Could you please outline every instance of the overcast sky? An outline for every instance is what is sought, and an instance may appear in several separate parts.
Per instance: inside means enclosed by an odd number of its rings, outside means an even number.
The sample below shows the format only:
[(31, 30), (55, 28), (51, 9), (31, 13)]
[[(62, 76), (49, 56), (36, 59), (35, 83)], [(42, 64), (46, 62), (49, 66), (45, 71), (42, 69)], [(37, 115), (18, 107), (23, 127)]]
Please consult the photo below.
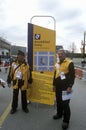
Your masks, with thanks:
[[(52, 28), (56, 30), (56, 44), (59, 45), (64, 45), (62, 46), (66, 49), (68, 49), (74, 42), (79, 52), (80, 51), (81, 43), (81, 42), (84, 38), (84, 33), (86, 30), (86, 0), (30, 0), (32, 1), (26, 0), (0, 0), (0, 37), (2, 37), (6, 39), (13, 45), (17, 45), (21, 44), (23, 46), (27, 46), (27, 23), (31, 22), (31, 23), (43, 26), (49, 28), (53, 29)], [(41, 17), (36, 17), (31, 20), (32, 17), (37, 15), (40, 16), (52, 16), (53, 18), (49, 17), (45, 17), (39, 18)], [(52, 19), (55, 18), (55, 21)]]

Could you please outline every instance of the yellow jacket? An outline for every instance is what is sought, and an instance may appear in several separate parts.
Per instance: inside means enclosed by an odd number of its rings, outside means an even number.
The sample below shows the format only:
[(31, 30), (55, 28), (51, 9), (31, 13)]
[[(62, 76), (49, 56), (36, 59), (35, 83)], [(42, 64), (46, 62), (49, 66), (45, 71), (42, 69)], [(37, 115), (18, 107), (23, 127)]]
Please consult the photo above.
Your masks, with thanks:
[[(19, 79), (22, 79), (23, 82), (23, 85), (21, 86), (21, 90), (26, 90), (28, 88), (28, 85), (29, 84), (28, 81), (30, 77), (30, 68), (29, 65), (27, 63), (23, 63), (19, 66), (19, 64), (18, 61), (12, 63), (12, 65), (11, 65), (10, 73), (9, 74), (13, 81), (13, 82), (16, 81), (15, 84), (13, 84), (13, 89), (18, 89), (18, 81)], [(17, 68), (18, 65), (19, 67)], [(17, 69), (16, 68), (17, 68)]]

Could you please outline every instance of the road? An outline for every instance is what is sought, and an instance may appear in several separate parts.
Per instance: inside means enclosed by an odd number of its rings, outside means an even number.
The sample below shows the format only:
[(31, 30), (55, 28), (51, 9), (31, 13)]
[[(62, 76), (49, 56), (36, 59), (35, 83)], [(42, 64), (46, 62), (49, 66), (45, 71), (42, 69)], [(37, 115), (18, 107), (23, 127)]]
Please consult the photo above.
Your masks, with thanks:
[[(0, 129), (3, 130), (39, 130), (61, 130), (62, 128), (61, 129), (62, 120), (56, 120), (54, 121), (52, 117), (56, 112), (56, 105), (52, 106), (50, 106), (42, 104), (34, 103), (28, 104), (28, 108), (30, 112), (27, 114), (22, 111), (21, 107), (21, 103), (20, 92), (19, 95), (19, 100), (18, 109), (16, 113), (12, 115), (10, 113), (11, 104), (12, 96), (12, 88), (7, 88), (9, 87), (4, 88), (0, 87)], [(70, 103), (71, 109), (71, 116), (70, 125), (68, 130), (86, 130), (86, 81), (78, 80), (80, 79), (75, 79), (75, 83), (73, 87), (74, 93), (73, 98), (72, 98)], [(3, 69), (1, 73), (0, 71), (0, 78), (2, 78), (5, 80), (6, 80), (7, 74)]]

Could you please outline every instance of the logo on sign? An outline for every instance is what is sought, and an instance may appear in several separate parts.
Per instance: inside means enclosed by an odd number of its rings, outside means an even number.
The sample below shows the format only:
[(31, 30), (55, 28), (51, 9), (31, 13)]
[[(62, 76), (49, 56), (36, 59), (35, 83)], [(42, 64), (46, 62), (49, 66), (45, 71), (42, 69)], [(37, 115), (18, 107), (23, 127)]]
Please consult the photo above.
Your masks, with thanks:
[(35, 34), (35, 40), (40, 40), (41, 36), (40, 34)]

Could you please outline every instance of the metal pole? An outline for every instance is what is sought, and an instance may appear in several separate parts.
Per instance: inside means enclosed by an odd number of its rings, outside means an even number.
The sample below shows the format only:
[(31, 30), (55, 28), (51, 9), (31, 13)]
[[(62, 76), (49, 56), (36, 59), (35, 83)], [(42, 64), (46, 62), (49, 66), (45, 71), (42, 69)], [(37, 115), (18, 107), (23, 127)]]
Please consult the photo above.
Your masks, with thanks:
[(85, 58), (85, 31), (84, 33), (84, 39), (83, 50), (83, 58)]
[(33, 16), (30, 20), (30, 23), (32, 23), (33, 18), (38, 17), (51, 17), (53, 19), (54, 23), (54, 30), (56, 30), (56, 21), (54, 17), (53, 16), (49, 16), (43, 15), (44, 16), (38, 15)]
[(85, 38), (86, 32), (84, 32), (84, 41), (82, 45), (83, 45), (83, 49), (82, 60), (82, 67), (84, 67), (85, 63)]

